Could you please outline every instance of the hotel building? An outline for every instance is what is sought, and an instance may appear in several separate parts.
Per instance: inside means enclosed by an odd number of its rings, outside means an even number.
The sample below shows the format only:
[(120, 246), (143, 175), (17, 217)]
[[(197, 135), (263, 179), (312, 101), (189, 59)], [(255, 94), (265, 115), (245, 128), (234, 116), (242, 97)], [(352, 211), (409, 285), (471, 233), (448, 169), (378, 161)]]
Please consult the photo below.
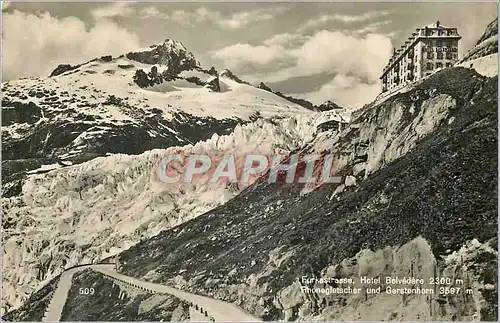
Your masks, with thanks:
[(451, 67), (458, 59), (458, 42), (461, 38), (456, 28), (443, 27), (438, 20), (435, 24), (431, 24), (422, 28), (418, 28), (399, 49), (394, 48), (392, 57), (384, 69), (381, 77), (382, 83), (382, 92), (386, 92), (402, 86), (409, 83), (412, 83), (442, 68)]

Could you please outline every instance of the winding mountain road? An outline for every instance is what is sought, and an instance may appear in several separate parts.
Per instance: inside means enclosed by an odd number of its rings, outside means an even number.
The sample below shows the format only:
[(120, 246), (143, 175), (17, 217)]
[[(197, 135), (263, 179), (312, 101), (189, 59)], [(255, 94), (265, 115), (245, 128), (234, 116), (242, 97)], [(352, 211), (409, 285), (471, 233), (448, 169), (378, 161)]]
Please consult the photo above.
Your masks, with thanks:
[[(66, 271), (62, 274), (52, 299), (47, 309), (46, 314), (43, 319), (44, 322), (58, 322), (67, 299), (69, 291), (71, 287), (73, 275), (78, 272), (89, 268), (99, 272), (113, 279), (133, 286), (141, 289), (157, 293), (169, 294), (188, 302), (208, 312), (209, 316), (216, 321), (237, 322), (260, 322), (261, 320), (245, 312), (234, 304), (191, 293), (167, 286), (159, 284), (143, 281), (136, 278), (117, 273), (113, 264), (94, 264), (73, 268)], [(190, 307), (191, 321), (208, 321), (209, 318)]]
[(100, 267), (112, 269), (115, 267), (111, 264), (102, 264), (97, 265), (91, 265), (75, 267), (67, 270), (62, 273), (52, 298), (48, 306), (45, 314), (42, 321), (45, 322), (58, 322), (60, 319), (64, 305), (66, 302), (70, 288), (71, 288), (73, 275), (78, 272), (89, 268), (96, 269)]

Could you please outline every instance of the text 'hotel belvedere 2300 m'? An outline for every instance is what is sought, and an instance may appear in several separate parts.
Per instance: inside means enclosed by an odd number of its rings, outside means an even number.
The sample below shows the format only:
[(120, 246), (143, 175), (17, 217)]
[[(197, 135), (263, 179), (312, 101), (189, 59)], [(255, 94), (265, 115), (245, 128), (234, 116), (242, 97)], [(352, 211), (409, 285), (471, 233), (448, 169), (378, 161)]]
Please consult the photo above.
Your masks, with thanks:
[(418, 28), (398, 50), (394, 49), (393, 55), (384, 69), (381, 77), (382, 83), (382, 92), (386, 92), (405, 84), (414, 82), (430, 74), (439, 69), (453, 66), (458, 59), (458, 42), (461, 37), (458, 33), (457, 29), (443, 26), (438, 22), (428, 25), (422, 28)]

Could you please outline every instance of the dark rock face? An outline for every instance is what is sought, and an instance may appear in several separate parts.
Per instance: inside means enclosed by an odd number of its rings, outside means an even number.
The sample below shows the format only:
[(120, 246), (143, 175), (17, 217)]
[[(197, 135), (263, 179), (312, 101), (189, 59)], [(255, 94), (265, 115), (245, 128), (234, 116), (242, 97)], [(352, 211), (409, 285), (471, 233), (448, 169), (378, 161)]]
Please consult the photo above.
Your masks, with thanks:
[(341, 109), (343, 108), (337, 105), (337, 104), (331, 101), (328, 101), (318, 106), (316, 106), (317, 110), (322, 111), (327, 111), (335, 109)]
[(193, 76), (194, 77), (189, 77), (185, 78), (185, 80), (191, 83), (201, 86), (205, 86), (207, 84), (201, 80), (197, 77)]
[(258, 88), (271, 92), (272, 92), (271, 88), (268, 87), (265, 83), (261, 82), (260, 83), (258, 86)]
[(331, 101), (327, 101), (327, 102), (317, 106), (306, 100), (305, 99), (295, 98), (291, 96), (288, 96), (280, 92), (273, 92), (271, 88), (266, 85), (265, 83), (261, 82), (257, 87), (275, 94), (291, 102), (299, 105), (307, 109), (314, 111), (328, 111), (334, 109), (341, 109), (341, 107)]
[(311, 110), (316, 111), (316, 109), (314, 105), (310, 102), (306, 100), (302, 99), (300, 99), (285, 95), (280, 92), (275, 92), (275, 94), (289, 101), (300, 105), (306, 108)]
[(11, 125), (15, 123), (25, 123), (32, 124), (37, 122), (42, 116), (42, 110), (35, 103), (31, 102), (27, 104), (22, 103), (18, 102), (11, 102), (7, 99), (2, 102), (2, 126), (6, 126)]
[(220, 92), (221, 90), (220, 88), (219, 77), (217, 76), (210, 81), (206, 83), (206, 86), (210, 89), (215, 92)]
[(151, 49), (147, 51), (133, 52), (126, 54), (126, 58), (145, 64), (155, 65), (155, 64), (168, 66), (169, 72), (175, 75), (184, 70), (190, 70), (199, 67), (199, 65), (192, 53), (188, 52), (184, 46), (179, 42), (168, 39), (163, 44), (150, 46)]
[[(416, 108), (434, 91), (452, 96), (458, 104), (452, 114), (453, 122), (444, 124), (417, 144), (409, 153), (370, 175), (356, 187), (347, 190), (338, 198), (330, 198), (336, 187), (326, 186), (305, 195), (300, 195), (301, 186), (296, 184), (270, 184), (258, 182), (227, 203), (199, 217), (137, 245), (122, 253), (120, 257), (124, 274), (140, 277), (154, 269), (158, 275), (157, 282), (168, 283), (183, 269), (182, 277), (186, 282), (184, 288), (213, 297), (235, 302), (250, 312), (267, 320), (275, 320), (285, 317), (275, 301), (278, 292), (298, 280), (303, 275), (318, 277), (324, 268), (350, 258), (363, 249), (377, 250), (392, 246), (400, 246), (419, 236), (429, 241), (434, 257), (438, 260), (450, 250), (457, 250), (466, 242), (475, 238), (483, 243), (497, 236), (497, 118), (497, 79), (488, 79), (466, 69), (458, 68), (436, 74), (412, 91), (398, 95), (383, 103), (379, 110), (396, 103)], [(496, 268), (496, 261), (478, 260), (478, 266), (486, 266), (481, 279), (486, 283), (497, 285)], [(483, 291), (484, 297), (489, 300), (482, 319), (497, 320), (496, 295)], [(354, 128), (339, 141), (351, 142), (356, 138), (359, 128)], [(273, 259), (281, 259), (288, 250), (292, 253), (278, 265), (270, 267), (272, 253), (277, 253)], [(333, 304), (316, 304), (315, 312)], [(438, 277), (443, 267), (442, 261), (437, 263)], [(254, 276), (256, 285), (249, 286), (249, 278)]]
[(208, 74), (215, 76), (219, 75), (218, 74), (217, 70), (212, 66), (208, 72)]
[[(148, 73), (141, 69), (137, 69), (135, 74), (133, 78), (134, 83), (136, 83), (139, 87), (144, 88), (158, 84), (176, 79), (176, 75), (166, 70), (159, 74), (156, 66), (152, 66), (150, 72)], [(186, 80), (200, 85), (205, 85), (196, 77), (192, 77), (190, 78), (186, 78)]]
[(118, 67), (122, 69), (127, 69), (134, 68), (134, 65), (130, 64), (118, 64)]
[(72, 66), (68, 64), (60, 64), (62, 65), (58, 65), (58, 67), (51, 72), (50, 77), (53, 77), (75, 69), (79, 67), (78, 65), (76, 66)]
[(145, 88), (154, 84), (149, 78), (147, 74), (141, 69), (137, 69), (135, 74), (134, 75), (133, 80), (139, 87), (144, 88)]
[(101, 56), (100, 60), (103, 62), (111, 62), (112, 60), (112, 56), (110, 55), (104, 55), (106, 56)]
[[(73, 283), (68, 295), (68, 300), (63, 309), (61, 317), (61, 321), (189, 321), (189, 304), (174, 297), (169, 295), (157, 295), (146, 293), (132, 292), (128, 290), (122, 289), (100, 273), (90, 269), (77, 273), (73, 277)], [(80, 294), (80, 288), (93, 288), (94, 294)], [(145, 306), (146, 310), (141, 309), (141, 304), (149, 304), (152, 306)], [(121, 292), (125, 292), (125, 298), (119, 298)]]

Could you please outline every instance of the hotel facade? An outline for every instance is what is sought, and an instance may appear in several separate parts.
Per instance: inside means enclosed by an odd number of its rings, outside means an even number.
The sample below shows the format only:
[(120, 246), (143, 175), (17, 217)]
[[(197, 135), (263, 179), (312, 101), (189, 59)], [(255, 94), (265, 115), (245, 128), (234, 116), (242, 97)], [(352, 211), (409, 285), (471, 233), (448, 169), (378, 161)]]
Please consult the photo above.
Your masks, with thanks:
[(444, 68), (453, 66), (458, 59), (458, 42), (461, 38), (456, 28), (443, 27), (438, 20), (436, 23), (428, 25), (422, 28), (418, 28), (399, 49), (394, 48), (393, 55), (388, 63), (383, 70), (382, 76), (380, 78), (382, 82), (382, 93), (395, 89), (418, 80), (431, 74), (437, 70)]

